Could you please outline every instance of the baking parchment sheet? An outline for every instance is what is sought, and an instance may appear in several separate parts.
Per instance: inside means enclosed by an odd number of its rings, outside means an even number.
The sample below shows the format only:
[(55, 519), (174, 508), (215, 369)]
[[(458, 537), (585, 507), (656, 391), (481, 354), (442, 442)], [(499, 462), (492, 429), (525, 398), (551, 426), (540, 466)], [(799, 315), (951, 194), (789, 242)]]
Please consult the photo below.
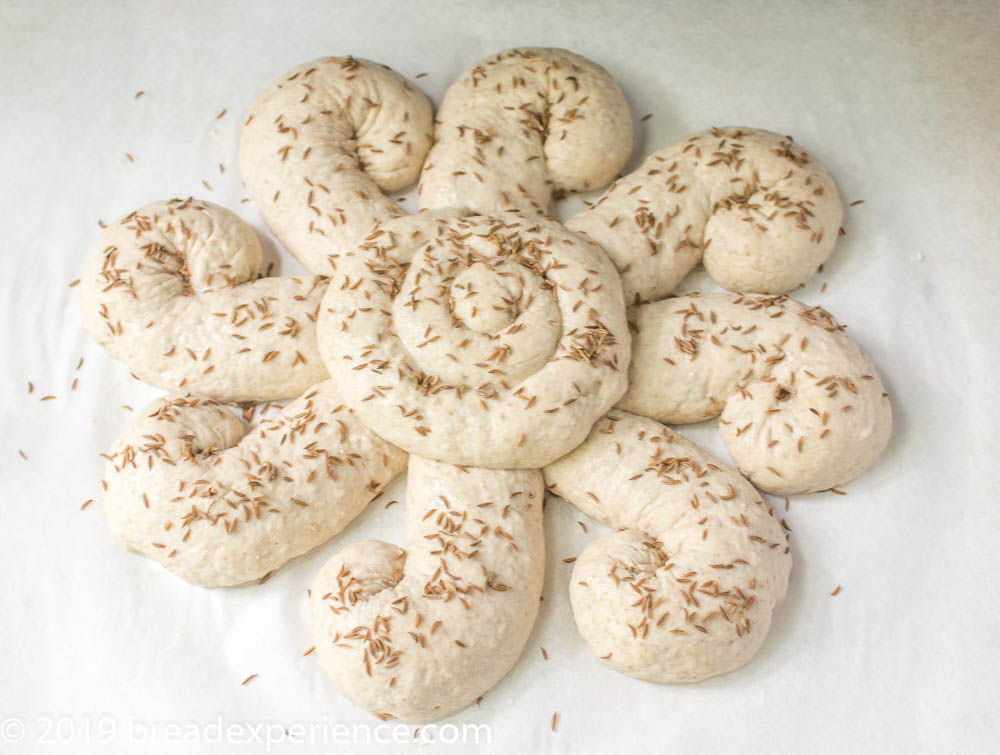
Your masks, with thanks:
[[(994, 2), (655, 3), (425, 2), (7, 2), (0, 4), (0, 219), (0, 283), (3, 495), (0, 499), (0, 751), (7, 752), (405, 752), (434, 749), (493, 752), (981, 752), (991, 748), (998, 724), (998, 481), (997, 417), (1000, 149), (1000, 10)], [(279, 570), (266, 584), (218, 591), (195, 588), (118, 546), (105, 531), (98, 500), (104, 452), (129, 418), (160, 391), (135, 381), (82, 333), (75, 288), (99, 227), (153, 200), (194, 195), (225, 205), (256, 225), (287, 273), (302, 269), (272, 242), (241, 186), (236, 157), (241, 123), (255, 94), (290, 67), (316, 56), (349, 53), (387, 63), (417, 81), (435, 101), (458, 74), (477, 60), (514, 45), (564, 46), (602, 63), (622, 84), (637, 120), (633, 168), (652, 150), (710, 125), (748, 125), (792, 134), (833, 172), (849, 208), (840, 245), (824, 270), (794, 295), (832, 310), (874, 359), (891, 393), (896, 423), (893, 442), (878, 464), (839, 495), (793, 496), (787, 514), (795, 563), (790, 591), (763, 649), (744, 670), (694, 686), (670, 687), (636, 681), (601, 667), (575, 631), (567, 598), (569, 563), (602, 529), (557, 499), (546, 507), (548, 578), (538, 623), (519, 664), (481, 703), (412, 738), (414, 728), (386, 726), (340, 696), (305, 652), (311, 645), (305, 592), (320, 565), (346, 543), (370, 537), (401, 541), (403, 494), (401, 479), (335, 540)], [(712, 422), (681, 430), (726, 459)], [(565, 218), (582, 205), (572, 198), (556, 209)], [(697, 274), (687, 287), (713, 288)]]

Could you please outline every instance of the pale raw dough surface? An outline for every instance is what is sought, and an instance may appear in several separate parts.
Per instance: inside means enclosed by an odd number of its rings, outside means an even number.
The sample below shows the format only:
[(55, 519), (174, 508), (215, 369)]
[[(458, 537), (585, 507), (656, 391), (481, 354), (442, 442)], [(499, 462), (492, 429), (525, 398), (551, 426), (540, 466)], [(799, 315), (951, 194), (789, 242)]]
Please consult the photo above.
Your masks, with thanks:
[[(995, 61), (1000, 42), (993, 5), (981, 2), (825, 3), (659, 3), (496, 3), (344, 4), (236, 2), (52, 3), (15, 0), (0, 4), (0, 98), (9, 113), (1, 146), (5, 251), (0, 278), (4, 498), (0, 515), (0, 641), (6, 649), (0, 715), (25, 721), (25, 739), (5, 752), (265, 753), (261, 744), (176, 745), (159, 734), (139, 743), (141, 722), (278, 724), (382, 724), (333, 690), (315, 659), (306, 591), (322, 564), (350, 542), (373, 539), (402, 544), (405, 486), (401, 477), (335, 540), (284, 565), (264, 585), (222, 590), (195, 589), (153, 562), (125, 551), (108, 534), (98, 500), (105, 452), (140, 407), (164, 393), (135, 380), (81, 329), (77, 286), (100, 227), (145, 204), (168, 197), (199, 196), (241, 214), (261, 236), (267, 266), (278, 248), (243, 189), (235, 158), (245, 115), (265, 84), (305, 60), (346, 52), (389, 64), (437, 101), (470, 64), (501, 49), (536, 44), (573, 49), (613, 71), (634, 110), (636, 145), (629, 171), (657, 149), (713, 124), (747, 124), (794, 135), (835, 176), (846, 207), (845, 235), (823, 270), (792, 296), (833, 312), (878, 367), (894, 408), (894, 435), (881, 459), (837, 496), (829, 493), (766, 499), (790, 525), (794, 575), (762, 649), (740, 670), (693, 686), (652, 685), (603, 668), (574, 626), (568, 594), (573, 558), (605, 531), (574, 507), (554, 498), (545, 506), (546, 580), (538, 619), (521, 660), (483, 700), (444, 723), (491, 725), (492, 745), (337, 744), (333, 740), (273, 746), (273, 753), (549, 752), (583, 754), (623, 749), (701, 753), (990, 751), (998, 725), (1000, 661), (995, 651), (1000, 609), (989, 576), (1000, 572), (1000, 512), (988, 493), (1000, 483), (997, 434), (1000, 321), (995, 317), (1000, 229)], [(69, 716), (77, 726), (71, 743), (38, 744), (41, 716)], [(730, 462), (714, 421), (678, 428), (721, 460)], [(113, 715), (119, 732), (108, 744), (85, 740), (83, 716)], [(693, 272), (687, 289), (715, 290), (709, 278)], [(584, 208), (573, 198), (553, 210), (566, 219)], [(276, 275), (304, 272), (285, 255)], [(410, 212), (418, 205), (412, 193), (400, 204)]]
[(437, 720), (473, 704), (510, 670), (523, 650), (538, 611), (545, 561), (542, 522), (543, 485), (541, 471), (463, 468), (410, 455), (407, 480), (406, 535), (403, 548), (381, 541), (353, 542), (326, 562), (313, 583), (311, 595), (313, 637), (321, 666), (344, 695), (374, 713), (416, 723)]
[(381, 63), (349, 57), (327, 57), (301, 64), (262, 91), (246, 118), (240, 144), (240, 167), (247, 189), (264, 221), (288, 250), (313, 272), (326, 274), (329, 256), (353, 248), (376, 222), (401, 214), (400, 208), (381, 192), (402, 190), (416, 180), (432, 139), (431, 105), (423, 91)]
[(295, 397), (327, 376), (318, 352), (315, 326), (327, 279), (311, 275), (262, 278), (262, 250), (253, 228), (227, 209), (197, 199), (156, 202), (135, 211), (102, 231), (90, 255), (80, 286), (80, 304), (84, 326), (92, 337), (140, 378), (163, 389), (229, 401), (262, 401)]
[(762, 490), (778, 495), (815, 492), (847, 484), (873, 464), (889, 442), (892, 430), (892, 404), (873, 363), (828, 311), (787, 297), (726, 293), (677, 297), (634, 307), (630, 312), (634, 341), (628, 389), (619, 404), (622, 408), (670, 424), (692, 423), (719, 416), (719, 429), (736, 467)]
[(830, 173), (791, 137), (746, 127), (717, 127), (690, 136), (656, 151), (636, 170), (615, 182), (591, 207), (568, 221), (569, 227), (585, 233), (605, 247), (622, 276), (626, 299), (631, 304), (655, 300), (671, 293), (700, 260), (713, 280), (728, 290), (780, 294), (805, 282), (833, 252), (843, 220), (843, 205)]
[(321, 308), (318, 330), (320, 353), (346, 402), (372, 430), (409, 452), (452, 463), (501, 469), (539, 468), (572, 449), (585, 438), (592, 424), (625, 393), (629, 338), (619, 278), (601, 248), (549, 218), (512, 212), (455, 218), (455, 211), (421, 212), (378, 225), (358, 251), (333, 258), (331, 282)]
[(509, 209), (546, 213), (554, 190), (582, 191), (603, 188), (618, 175), (632, 151), (632, 118), (625, 98), (612, 76), (597, 63), (567, 50), (544, 48), (519, 48), (496, 54), (473, 65), (448, 88), (435, 115), (435, 141), (421, 173), (419, 192), (421, 208), (463, 207), (482, 215)]
[(784, 532), (753, 486), (734, 470), (723, 465), (691, 441), (652, 420), (616, 410), (597, 422), (587, 440), (572, 452), (543, 470), (548, 488), (596, 520), (619, 530), (592, 541), (575, 561), (569, 590), (577, 627), (594, 652), (608, 666), (631, 676), (661, 683), (692, 683), (735, 670), (751, 660), (768, 633), (774, 608), (785, 598), (792, 562)]
[(406, 465), (406, 454), (373, 434), (344, 406), (331, 380), (320, 384), (248, 433), (243, 423), (223, 406), (205, 399), (174, 397), (158, 399), (140, 410), (137, 418), (125, 429), (110, 449), (104, 477), (107, 488), (101, 500), (110, 532), (124, 547), (144, 554), (195, 585), (214, 587), (236, 585), (260, 578), (338, 534)]

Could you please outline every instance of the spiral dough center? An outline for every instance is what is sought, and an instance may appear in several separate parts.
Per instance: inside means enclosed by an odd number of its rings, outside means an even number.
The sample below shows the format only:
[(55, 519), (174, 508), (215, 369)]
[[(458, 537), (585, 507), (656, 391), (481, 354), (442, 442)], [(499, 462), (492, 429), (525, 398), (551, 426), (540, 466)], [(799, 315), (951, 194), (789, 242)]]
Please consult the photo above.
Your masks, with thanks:
[(501, 375), (512, 385), (538, 371), (555, 352), (562, 332), (562, 317), (553, 293), (552, 283), (532, 269), (533, 259), (498, 235), (490, 238), (469, 237), (460, 248), (431, 241), (415, 254), (392, 306), (394, 327), (418, 369), (459, 387), (474, 388), (493, 382)]

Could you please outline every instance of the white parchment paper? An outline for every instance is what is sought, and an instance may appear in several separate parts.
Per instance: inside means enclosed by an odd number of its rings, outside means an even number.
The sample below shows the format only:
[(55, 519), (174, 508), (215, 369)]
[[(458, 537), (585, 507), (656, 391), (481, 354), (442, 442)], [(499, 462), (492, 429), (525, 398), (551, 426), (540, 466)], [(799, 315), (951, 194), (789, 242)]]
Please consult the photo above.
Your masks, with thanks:
[[(398, 2), (7, 2), (0, 3), (0, 328), (3, 493), (0, 502), (0, 752), (188, 752), (217, 751), (348, 752), (428, 750), (429, 745), (373, 741), (413, 735), (410, 726), (396, 731), (343, 699), (304, 652), (311, 644), (305, 592), (319, 566), (344, 544), (363, 538), (400, 539), (402, 526), (402, 479), (336, 540), (283, 568), (264, 585), (212, 591), (191, 587), (147, 560), (125, 552), (106, 534), (98, 499), (103, 452), (136, 410), (160, 392), (135, 381), (82, 333), (73, 280), (79, 277), (99, 227), (153, 200), (194, 195), (231, 207), (267, 235), (241, 186), (235, 158), (241, 123), (255, 94), (290, 67), (320, 55), (351, 53), (386, 63), (413, 78), (434, 98), (470, 63), (513, 45), (565, 46), (599, 61), (621, 82), (638, 120), (634, 166), (657, 147), (712, 125), (748, 125), (792, 134), (830, 169), (850, 207), (836, 256), (795, 296), (833, 311), (875, 360), (891, 393), (897, 423), (892, 445), (872, 470), (846, 488), (848, 495), (793, 496), (788, 513), (795, 566), (789, 595), (758, 658), (741, 671), (694, 686), (666, 687), (632, 680), (601, 667), (576, 632), (567, 600), (568, 563), (600, 530), (560, 500), (547, 506), (548, 581), (537, 627), (519, 664), (480, 704), (444, 722), (438, 739), (462, 738), (462, 725), (479, 724), (480, 745), (446, 745), (443, 750), (498, 752), (982, 752), (995, 748), (1000, 690), (998, 385), (1000, 249), (1000, 12), (993, 2), (700, 2), (682, 3)], [(712, 422), (683, 431), (726, 458)], [(286, 273), (301, 269), (270, 242)], [(564, 217), (581, 205), (574, 198), (558, 211)]]

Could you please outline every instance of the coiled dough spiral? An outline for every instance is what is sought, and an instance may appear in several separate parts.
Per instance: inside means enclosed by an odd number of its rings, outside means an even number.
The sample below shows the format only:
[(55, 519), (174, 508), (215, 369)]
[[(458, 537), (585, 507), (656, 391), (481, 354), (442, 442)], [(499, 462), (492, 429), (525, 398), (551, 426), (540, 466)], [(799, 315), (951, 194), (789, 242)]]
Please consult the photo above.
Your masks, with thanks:
[(501, 468), (537, 468), (561, 456), (584, 439), (592, 423), (615, 403), (625, 389), (629, 339), (619, 281), (606, 255), (599, 248), (554, 221), (512, 212), (468, 217), (424, 212), (380, 224), (358, 251), (334, 258), (331, 283), (321, 309), (318, 333), (321, 353), (347, 404), (379, 435), (412, 453), (457, 464)]

